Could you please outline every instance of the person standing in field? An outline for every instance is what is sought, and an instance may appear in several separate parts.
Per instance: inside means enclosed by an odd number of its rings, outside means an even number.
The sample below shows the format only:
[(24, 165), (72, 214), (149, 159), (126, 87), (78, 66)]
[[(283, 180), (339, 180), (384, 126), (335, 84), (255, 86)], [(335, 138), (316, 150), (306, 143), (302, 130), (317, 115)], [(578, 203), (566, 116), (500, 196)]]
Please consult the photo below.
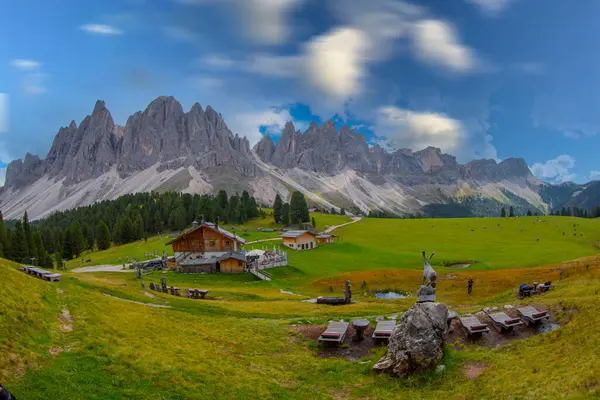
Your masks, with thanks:
[(472, 293), (473, 284), (474, 282), (472, 278), (469, 278), (468, 283), (468, 295), (471, 295)]

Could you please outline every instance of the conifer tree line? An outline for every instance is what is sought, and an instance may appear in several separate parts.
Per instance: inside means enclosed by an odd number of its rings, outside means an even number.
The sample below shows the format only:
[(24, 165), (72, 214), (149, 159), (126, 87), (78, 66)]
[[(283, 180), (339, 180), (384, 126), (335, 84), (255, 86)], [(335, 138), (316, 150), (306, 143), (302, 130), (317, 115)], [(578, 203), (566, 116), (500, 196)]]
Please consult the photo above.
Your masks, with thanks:
[(30, 264), (35, 256), (35, 265), (51, 268), (53, 264), (61, 267), (63, 259), (69, 260), (80, 256), (85, 250), (106, 250), (112, 245), (124, 244), (143, 239), (165, 231), (180, 231), (191, 225), (193, 220), (215, 222), (218, 217), (221, 223), (230, 223), (241, 224), (260, 215), (256, 200), (246, 191), (239, 195), (228, 196), (225, 190), (220, 190), (216, 196), (183, 194), (171, 192), (159, 193), (141, 193), (126, 195), (114, 200), (100, 202), (70, 210), (55, 213), (44, 219), (30, 223), (26, 211), (21, 220), (15, 222), (12, 228), (6, 228), (0, 212), (0, 256), (17, 262)]
[(273, 205), (273, 213), (274, 221), (279, 224), (289, 225), (290, 224), (298, 224), (308, 222), (310, 222), (310, 218), (308, 209), (308, 205), (304, 196), (300, 191), (293, 191), (292, 195), (289, 203), (283, 203), (283, 202), (279, 194), (277, 194)]

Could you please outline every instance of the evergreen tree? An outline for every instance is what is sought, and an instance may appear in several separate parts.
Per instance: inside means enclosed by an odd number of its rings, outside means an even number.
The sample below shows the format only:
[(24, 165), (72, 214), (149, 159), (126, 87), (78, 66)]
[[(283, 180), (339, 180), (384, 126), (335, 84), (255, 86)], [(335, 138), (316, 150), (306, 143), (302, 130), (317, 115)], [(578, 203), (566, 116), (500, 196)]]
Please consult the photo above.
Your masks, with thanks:
[(55, 246), (54, 261), (55, 265), (57, 269), (62, 269), (63, 251), (63, 250), (60, 245), (60, 243), (59, 243)]
[(121, 220), (121, 239), (122, 243), (130, 243), (136, 240), (135, 233), (135, 229), (131, 220), (129, 216), (125, 215)]
[(38, 265), (44, 268), (53, 268), (52, 260), (45, 248), (43, 244), (43, 240), (40, 232), (36, 231), (34, 236), (35, 243), (37, 250), (37, 254), (38, 260), (37, 265)]
[(134, 226), (135, 240), (140, 240), (143, 238), (144, 234), (144, 224), (142, 216), (138, 213), (134, 222)]
[(239, 208), (239, 204), (240, 198), (236, 195), (232, 195), (229, 201), (229, 208), (227, 211), (227, 217), (225, 221), (224, 222), (226, 223), (231, 222), (235, 224), (241, 223), (240, 222)]
[(153, 214), (152, 219), (152, 223), (153, 233), (157, 233), (157, 234), (162, 231), (163, 227), (163, 220), (161, 215), (160, 210), (157, 209), (155, 213)]
[(86, 243), (82, 230), (81, 226), (76, 223), (71, 226), (72, 244), (72, 249), (74, 257), (79, 257), (84, 250)]
[(289, 203), (283, 203), (282, 208), (281, 223), (284, 225), (289, 225), (290, 221), (290, 208)]
[(228, 198), (226, 191), (222, 190), (221, 189), (218, 193), (217, 197), (217, 201), (221, 210), (225, 211), (229, 209)]
[(340, 211), (340, 215), (346, 215), (345, 209), (343, 208), (341, 208)]
[(504, 207), (501, 208), (500, 217), (506, 217), (506, 212)]
[(513, 206), (510, 206), (509, 209), (509, 217), (514, 217), (514, 213)]
[(100, 220), (96, 229), (96, 233), (97, 245), (99, 250), (107, 250), (110, 246), (110, 232), (108, 227), (104, 221)]
[(273, 214), (275, 222), (276, 223), (281, 223), (282, 213), (282, 204), (283, 206), (282, 200), (279, 194), (277, 194), (273, 205)]
[(330, 214), (335, 215), (336, 213), (336, 212), (335, 208), (332, 207), (330, 211)]
[(33, 233), (31, 227), (29, 223), (27, 211), (25, 211), (23, 215), (22, 223), (24, 232), (26, 239), (26, 250), (28, 258), (32, 257), (36, 257), (35, 250), (35, 245)]
[(0, 212), (0, 257), (1, 257), (9, 259), (10, 257), (10, 252), (8, 248), (5, 226), (4, 225), (3, 217), (1, 211)]
[(532, 213), (529, 209), (527, 212), (527, 216), (532, 216)]
[(73, 259), (75, 243), (74, 245), (71, 229), (71, 227), (67, 227), (64, 231), (63, 235), (62, 246), (62, 258), (68, 260)]
[(13, 260), (17, 262), (21, 262), (29, 264), (31, 261), (27, 259), (29, 257), (27, 247), (27, 240), (23, 228), (22, 221), (17, 221), (15, 225), (14, 231), (14, 235), (12, 239), (12, 252)]
[(316, 227), (316, 222), (314, 217), (313, 216), (311, 220), (313, 227), (317, 228)]
[(201, 222), (203, 218), (206, 221), (213, 221), (213, 203), (211, 197), (207, 195), (203, 195), (200, 200), (199, 207), (197, 212), (196, 219)]
[(308, 206), (303, 194), (297, 190), (292, 193), (290, 204), (290, 222), (293, 224), (297, 224), (310, 221), (308, 210)]
[(55, 246), (56, 240), (54, 236), (54, 230), (50, 229), (44, 229), (42, 235), (45, 249), (46, 249), (48, 253), (53, 254), (55, 251)]
[(114, 243), (119, 245), (124, 243), (123, 239), (122, 230), (121, 219), (117, 219), (113, 227), (112, 234), (112, 239)]
[(85, 223), (83, 224), (82, 225), (82, 233), (84, 238), (83, 247), (84, 250), (93, 250), (94, 248), (94, 233), (92, 228), (86, 223)]

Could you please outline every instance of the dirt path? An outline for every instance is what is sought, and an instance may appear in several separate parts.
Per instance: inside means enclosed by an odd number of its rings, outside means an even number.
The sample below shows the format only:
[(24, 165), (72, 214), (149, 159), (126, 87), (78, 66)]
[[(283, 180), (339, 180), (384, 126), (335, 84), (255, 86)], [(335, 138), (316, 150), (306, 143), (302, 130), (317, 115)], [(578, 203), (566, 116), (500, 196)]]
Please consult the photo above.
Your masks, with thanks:
[(129, 273), (135, 271), (131, 269), (123, 269), (123, 265), (99, 265), (97, 266), (92, 266), (77, 268), (72, 270), (72, 272), (77, 273), (100, 272), (118, 272)]
[(246, 242), (246, 244), (252, 244), (264, 242), (275, 241), (279, 241), (283, 239), (280, 237), (276, 237), (278, 238), (273, 238), (258, 240), (254, 241)]
[(103, 295), (117, 300), (145, 306), (159, 308), (173, 308), (171, 307), (172, 306), (149, 303), (145, 303), (131, 300), (129, 300), (103, 293)]
[(352, 221), (342, 224), (334, 226), (328, 227), (325, 231), (325, 233), (330, 233), (336, 229), (352, 224), (357, 222), (361, 220), (363, 218), (361, 217), (352, 217)]

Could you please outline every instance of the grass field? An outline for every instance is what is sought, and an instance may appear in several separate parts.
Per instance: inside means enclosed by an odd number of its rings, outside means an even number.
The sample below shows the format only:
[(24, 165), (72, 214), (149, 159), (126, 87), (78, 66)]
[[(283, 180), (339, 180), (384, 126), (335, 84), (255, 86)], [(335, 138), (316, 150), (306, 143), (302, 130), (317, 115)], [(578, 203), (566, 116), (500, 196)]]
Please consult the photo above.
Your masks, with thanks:
[[(141, 291), (133, 273), (65, 274), (62, 283), (51, 284), (21, 273), (14, 264), (0, 261), (4, 292), (0, 297), (0, 355), (0, 378), (19, 399), (203, 399), (208, 397), (222, 399), (379, 399), (580, 398), (596, 398), (600, 390), (600, 317), (596, 305), (600, 288), (600, 259), (595, 241), (600, 240), (600, 221), (558, 217), (516, 219), (408, 220), (366, 219), (338, 230), (342, 241), (307, 252), (291, 252), (290, 267), (273, 270), (276, 279), (269, 282), (259, 281), (248, 275), (181, 275), (166, 273), (168, 283), (183, 287), (206, 287), (214, 301), (195, 301), (156, 293), (152, 299)], [(420, 374), (404, 381), (371, 373), (371, 366), (385, 351), (378, 347), (358, 362), (316, 356), (314, 344), (295, 333), (291, 324), (324, 323), (330, 319), (385, 315), (404, 311), (414, 303), (414, 298), (391, 301), (374, 299), (371, 291), (382, 288), (415, 291), (422, 272), (420, 250), (437, 251), (433, 264), (439, 275), (438, 298), (460, 312), (475, 311), (485, 306), (519, 305), (514, 293), (521, 281), (552, 280), (557, 289), (534, 300), (547, 305), (559, 321), (570, 321), (557, 330), (494, 349), (470, 345), (446, 349), (444, 373)], [(328, 307), (302, 302), (305, 298), (334, 291), (341, 295), (343, 280), (351, 279), (357, 303), (341, 307)], [(485, 364), (486, 370), (475, 380), (464, 379), (462, 368), (471, 363)], [(468, 261), (475, 262), (471, 268), (455, 269), (441, 265)], [(473, 297), (465, 296), (467, 277), (475, 278)], [(170, 309), (148, 307), (123, 300), (168, 305)], [(72, 332), (64, 328), (65, 308), (72, 317)], [(143, 277), (145, 282), (159, 282), (161, 272)], [(360, 288), (364, 280), (368, 288), (366, 297)]]

